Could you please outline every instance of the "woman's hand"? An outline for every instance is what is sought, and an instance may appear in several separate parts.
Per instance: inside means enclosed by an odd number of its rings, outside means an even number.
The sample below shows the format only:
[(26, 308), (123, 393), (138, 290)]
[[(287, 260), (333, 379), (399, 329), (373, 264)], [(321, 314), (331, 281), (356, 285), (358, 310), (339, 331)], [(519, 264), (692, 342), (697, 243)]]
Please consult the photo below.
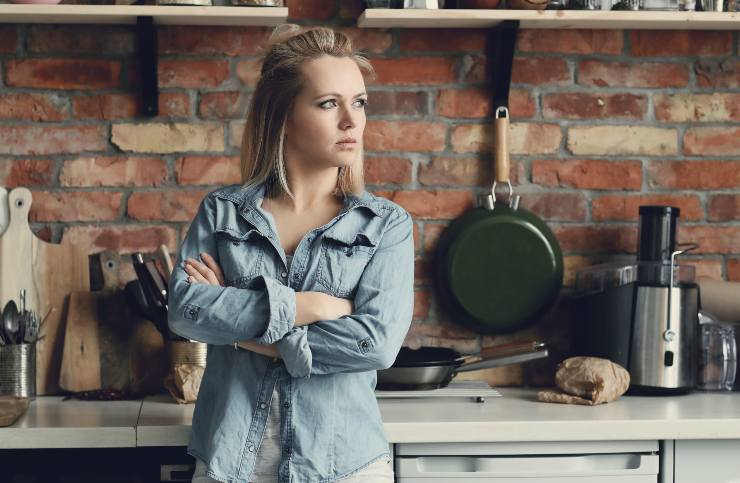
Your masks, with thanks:
[[(214, 285), (225, 286), (223, 271), (212, 256), (204, 252), (200, 256), (203, 261), (203, 263), (194, 259), (186, 259), (185, 264), (185, 271), (189, 275), (188, 280), (191, 283), (200, 283)], [(280, 357), (275, 344), (263, 345), (250, 340), (239, 341), (237, 345), (244, 349), (253, 351), (269, 357)]]
[(189, 275), (188, 282), (193, 283), (201, 283), (214, 285), (225, 286), (225, 284), (223, 272), (213, 257), (204, 252), (199, 255), (204, 263), (191, 258), (186, 259), (185, 264), (185, 272)]

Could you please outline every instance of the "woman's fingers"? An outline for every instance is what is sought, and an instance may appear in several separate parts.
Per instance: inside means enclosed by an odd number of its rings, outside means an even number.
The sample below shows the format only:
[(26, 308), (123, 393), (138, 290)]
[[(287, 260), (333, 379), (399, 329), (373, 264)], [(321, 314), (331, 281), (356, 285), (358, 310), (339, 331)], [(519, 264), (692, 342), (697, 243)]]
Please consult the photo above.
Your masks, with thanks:
[(218, 264), (212, 256), (207, 253), (203, 252), (201, 256), (206, 265), (214, 274), (219, 285), (224, 286), (225, 282), (223, 272)]
[(185, 269), (188, 274), (195, 278), (196, 282), (218, 285), (219, 283), (215, 275), (212, 270), (202, 263), (193, 259), (187, 259), (185, 265)]

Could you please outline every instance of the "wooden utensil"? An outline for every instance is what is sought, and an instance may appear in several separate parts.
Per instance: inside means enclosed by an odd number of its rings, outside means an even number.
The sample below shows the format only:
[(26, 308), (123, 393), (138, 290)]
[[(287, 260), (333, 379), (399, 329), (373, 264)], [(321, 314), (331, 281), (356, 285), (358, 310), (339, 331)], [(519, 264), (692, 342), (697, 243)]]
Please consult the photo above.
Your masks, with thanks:
[(73, 392), (96, 390), (101, 388), (101, 377), (100, 352), (98, 326), (98, 307), (97, 298), (93, 292), (71, 292), (69, 296), (63, 356), (59, 380), (59, 384), (62, 389)]

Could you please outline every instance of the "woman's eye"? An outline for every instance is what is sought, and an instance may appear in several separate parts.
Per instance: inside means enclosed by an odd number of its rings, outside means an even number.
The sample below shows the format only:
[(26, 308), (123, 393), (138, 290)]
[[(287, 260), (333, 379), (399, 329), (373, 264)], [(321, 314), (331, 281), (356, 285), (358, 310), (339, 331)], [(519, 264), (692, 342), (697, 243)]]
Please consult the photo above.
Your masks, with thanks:
[[(336, 102), (334, 99), (331, 99), (324, 101), (319, 104), (320, 107), (325, 109), (329, 107), (333, 107), (336, 106)], [(331, 105), (328, 104), (331, 103)]]
[[(332, 107), (336, 107), (337, 103), (335, 99), (330, 99), (320, 103), (319, 106), (324, 109), (327, 109)], [(363, 108), (367, 107), (368, 103), (367, 99), (357, 99), (354, 103), (356, 107), (360, 107)]]

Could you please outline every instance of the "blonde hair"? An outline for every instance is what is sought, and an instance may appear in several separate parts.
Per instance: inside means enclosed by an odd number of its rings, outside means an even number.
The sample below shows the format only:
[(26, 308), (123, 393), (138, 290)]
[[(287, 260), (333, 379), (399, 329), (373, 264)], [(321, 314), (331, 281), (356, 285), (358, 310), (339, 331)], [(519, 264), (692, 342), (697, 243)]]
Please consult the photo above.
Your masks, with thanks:
[[(286, 121), (302, 85), (301, 65), (306, 61), (326, 56), (352, 59), (365, 75), (374, 76), (374, 70), (365, 55), (353, 49), (351, 41), (346, 35), (325, 27), (302, 27), (292, 24), (285, 24), (275, 28), (263, 49), (261, 75), (252, 94), (242, 139), (241, 162), (242, 181), (244, 186), (266, 183), (268, 195), (277, 195), (281, 190), (293, 199), (287, 181), (287, 175), (283, 149), (284, 134)], [(358, 152), (358, 159), (352, 166), (340, 167), (335, 194), (344, 196), (349, 193), (360, 194), (364, 191), (363, 152)]]

